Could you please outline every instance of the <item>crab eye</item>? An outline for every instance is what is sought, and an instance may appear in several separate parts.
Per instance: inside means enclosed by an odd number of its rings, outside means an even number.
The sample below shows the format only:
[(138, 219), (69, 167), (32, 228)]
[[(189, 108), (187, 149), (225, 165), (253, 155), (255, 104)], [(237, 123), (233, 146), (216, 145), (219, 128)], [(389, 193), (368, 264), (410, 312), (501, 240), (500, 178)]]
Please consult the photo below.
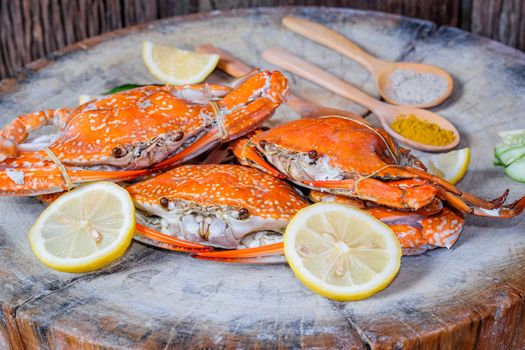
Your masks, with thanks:
[(125, 152), (125, 151), (122, 147), (119, 146), (114, 148), (113, 147), (112, 154), (115, 158), (120, 158), (124, 156)]
[(316, 150), (312, 150), (308, 152), (308, 155), (310, 159), (315, 160), (318, 158), (318, 154)]
[(266, 144), (267, 146), (267, 141), (265, 140), (261, 140), (260, 139), (259, 144), (261, 148), (265, 148)]
[(244, 220), (248, 219), (250, 215), (249, 210), (245, 208), (241, 208), (238, 213), (238, 216), (239, 220)]
[(169, 202), (168, 198), (165, 197), (161, 197), (159, 203), (160, 201), (160, 204), (163, 208), (168, 209), (169, 203)]
[(184, 132), (179, 130), (175, 136), (174, 140), (176, 141), (180, 141), (182, 140), (184, 136)]

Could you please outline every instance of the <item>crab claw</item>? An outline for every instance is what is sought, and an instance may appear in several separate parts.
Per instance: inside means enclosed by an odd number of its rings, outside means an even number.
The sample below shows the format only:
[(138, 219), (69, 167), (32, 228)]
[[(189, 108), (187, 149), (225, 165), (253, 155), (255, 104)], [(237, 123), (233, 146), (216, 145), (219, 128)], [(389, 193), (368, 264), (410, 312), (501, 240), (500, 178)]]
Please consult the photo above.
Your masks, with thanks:
[(509, 189), (506, 189), (504, 193), (500, 196), (490, 201), (492, 205), (494, 205), (495, 208), (501, 207), (505, 202), (507, 198), (509, 193)]
[(305, 181), (305, 184), (316, 188), (337, 189), (349, 191), (361, 199), (375, 201), (387, 206), (401, 209), (408, 208), (419, 209), (431, 203), (436, 196), (437, 190), (434, 186), (424, 184), (403, 188), (398, 186), (398, 184), (391, 184), (371, 178), (365, 178), (357, 180), (353, 179), (337, 180)]
[(512, 204), (492, 209), (476, 208), (476, 207), (472, 209), (472, 214), (480, 216), (488, 217), (509, 218), (513, 218), (521, 214), (525, 209), (525, 195), (519, 199)]
[(226, 96), (217, 103), (219, 108), (218, 113), (221, 120), (223, 135), (221, 135), (222, 142), (231, 141), (254, 130), (259, 127), (272, 116), (275, 109), (285, 102), (288, 94), (288, 85), (287, 78), (281, 73), (277, 71), (263, 71), (251, 76), (241, 84), (231, 93)]
[(393, 231), (400, 242), (403, 251), (403, 255), (415, 255), (420, 254), (430, 249), (441, 247), (450, 248), (456, 241), (459, 237), (464, 227), (464, 219), (463, 215), (445, 207), (440, 210), (437, 214), (427, 215), (422, 215), (416, 212), (409, 212), (399, 211), (387, 208), (379, 207), (366, 209), (366, 211), (389, 226)]
[(255, 248), (251, 248), (241, 249), (198, 253), (190, 255), (194, 258), (202, 260), (209, 260), (221, 262), (234, 263), (257, 264), (280, 263), (284, 262), (283, 255), (283, 242), (277, 243)]
[(275, 109), (286, 100), (288, 92), (288, 85), (286, 77), (278, 71), (271, 72), (263, 71), (250, 74), (231, 92), (221, 100), (208, 105), (204, 112), (216, 121), (216, 128), (210, 131), (180, 152), (169, 158), (155, 165), (153, 169), (163, 169), (183, 162), (214, 147), (218, 143), (225, 143), (236, 139), (256, 129), (272, 116)]
[(16, 157), (18, 153), (18, 144), (22, 143), (28, 137), (29, 133), (39, 129), (54, 122), (59, 123), (66, 115), (70, 113), (70, 109), (64, 108), (65, 109), (48, 110), (31, 113), (20, 116), (5, 126), (0, 131), (0, 163), (7, 159)]
[(149, 239), (148, 243), (154, 242), (154, 245), (166, 249), (175, 251), (195, 253), (196, 252), (209, 252), (214, 251), (212, 247), (184, 240), (179, 239), (169, 235), (162, 233), (140, 224), (136, 224), (136, 232), (144, 237)]

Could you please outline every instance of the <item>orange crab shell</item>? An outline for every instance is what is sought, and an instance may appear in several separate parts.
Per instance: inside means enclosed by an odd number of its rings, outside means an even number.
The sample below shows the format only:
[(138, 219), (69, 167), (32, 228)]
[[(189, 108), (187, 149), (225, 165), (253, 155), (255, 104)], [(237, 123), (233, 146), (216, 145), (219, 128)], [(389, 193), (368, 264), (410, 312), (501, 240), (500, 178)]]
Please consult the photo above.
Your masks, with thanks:
[(165, 197), (171, 200), (183, 200), (193, 202), (203, 207), (220, 205), (248, 209), (250, 215), (268, 218), (289, 220), (298, 211), (309, 204), (289, 184), (255, 169), (237, 165), (187, 165), (178, 167), (149, 180), (131, 186), (127, 188), (134, 201), (144, 204), (159, 205), (160, 198)]
[(54, 153), (58, 155), (62, 161), (71, 162), (82, 160), (95, 161), (102, 158), (111, 156), (111, 152), (116, 146), (151, 140), (155, 137), (176, 130), (180, 130), (186, 135), (193, 134), (206, 123), (201, 115), (203, 109), (210, 109), (207, 114), (213, 113), (210, 106), (191, 105), (184, 100), (173, 95), (171, 86), (156, 87), (152, 85), (115, 94), (102, 99), (89, 102), (78, 107), (72, 112), (60, 138), (50, 147)]
[[(361, 174), (370, 174), (387, 165), (396, 164), (396, 160), (392, 158), (390, 151), (397, 152), (395, 146), (388, 135), (384, 136), (381, 134), (382, 130), (373, 131), (371, 127), (359, 122), (340, 117), (333, 116), (319, 118), (301, 119), (278, 126), (265, 132), (256, 134), (251, 140), (257, 146), (262, 140), (291, 151), (307, 153), (313, 150), (321, 157), (327, 156), (332, 167), (347, 171), (354, 171)], [(334, 147), (335, 143), (339, 146)]]

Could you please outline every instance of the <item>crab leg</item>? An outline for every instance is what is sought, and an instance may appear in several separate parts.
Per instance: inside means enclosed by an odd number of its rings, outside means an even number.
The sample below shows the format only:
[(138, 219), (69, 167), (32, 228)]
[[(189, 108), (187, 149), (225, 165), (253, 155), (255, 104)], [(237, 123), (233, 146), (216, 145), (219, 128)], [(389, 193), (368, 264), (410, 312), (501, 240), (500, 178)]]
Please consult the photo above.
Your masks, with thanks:
[(240, 263), (259, 264), (279, 262), (283, 261), (281, 256), (284, 251), (282, 242), (259, 247), (234, 250), (208, 252), (192, 254), (192, 257), (203, 260), (208, 260), (235, 263)]
[(220, 164), (228, 160), (229, 152), (230, 147), (229, 144), (220, 144), (212, 150), (200, 164)]
[(489, 210), (482, 208), (472, 208), (472, 214), (479, 216), (493, 217), (506, 218), (513, 218), (521, 214), (525, 209), (525, 196), (520, 199), (509, 205)]
[(493, 200), (489, 201), (484, 200), (470, 193), (461, 191), (447, 181), (439, 177), (418, 169), (408, 167), (404, 167), (400, 170), (403, 170), (413, 174), (417, 177), (428, 180), (428, 181), (441, 187), (452, 194), (457, 196), (469, 204), (473, 205), (480, 208), (489, 209), (494, 209), (499, 207), (504, 203), (508, 193), (508, 190), (504, 192), (501, 196)]
[(58, 109), (56, 110), (48, 110), (36, 112), (19, 116), (9, 124), (3, 127), (0, 131), (0, 162), (16, 156), (18, 152), (17, 144), (21, 143), (28, 137), (29, 133), (52, 123), (58, 126), (62, 124), (71, 110), (69, 109)]
[[(27, 196), (32, 196), (64, 191), (68, 189), (68, 184), (61, 170), (55, 163), (43, 160), (26, 155), (22, 155), (14, 159), (7, 160), (0, 167), (0, 196), (10, 195)], [(145, 175), (151, 170), (147, 169), (137, 170), (107, 171), (84, 170), (79, 168), (64, 166), (72, 185), (77, 185), (86, 182), (106, 180), (109, 181), (123, 181), (140, 176)]]
[(335, 189), (339, 189), (349, 191), (351, 196), (357, 197), (361, 199), (374, 201), (386, 206), (402, 209), (411, 208), (416, 210), (429, 204), (435, 198), (437, 191), (436, 187), (426, 184), (403, 188), (371, 178), (365, 178), (361, 179), (330, 180), (316, 181), (305, 181), (306, 185), (318, 188)]
[[(395, 167), (387, 168), (380, 173), (391, 176), (405, 177), (405, 179), (396, 181), (376, 183), (374, 178), (366, 178), (358, 182), (359, 187), (353, 187), (357, 181), (352, 179), (340, 180), (312, 181), (305, 184), (319, 188), (342, 189), (354, 189), (355, 194), (350, 194), (360, 198), (375, 201), (383, 205), (390, 206), (397, 208), (405, 208), (407, 207), (417, 209), (428, 204), (429, 194), (437, 191), (431, 191), (425, 187), (439, 187), (440, 198), (444, 199), (450, 202), (452, 206), (466, 213), (483, 213), (483, 210), (495, 210), (500, 207), (505, 202), (508, 192), (507, 190), (499, 197), (490, 201), (484, 200), (466, 192), (461, 191), (447, 181), (443, 179), (423, 171), (414, 168), (406, 167), (399, 168)], [(413, 188), (407, 191), (408, 197), (403, 195), (403, 203), (397, 203), (385, 202), (383, 190), (388, 191), (388, 186), (393, 186), (405, 189), (404, 183)], [(491, 216), (506, 217), (511, 217), (517, 215), (524, 209), (515, 202), (514, 206), (507, 207), (500, 215), (491, 214)], [(426, 185), (421, 185), (419, 189), (415, 182), (411, 185), (412, 181), (419, 181), (425, 180), (431, 183)], [(400, 204), (407, 205), (409, 206), (400, 206)], [(381, 186), (384, 189), (380, 191)], [(395, 191), (391, 195), (395, 195)]]
[(159, 232), (148, 227), (140, 224), (136, 224), (136, 232), (145, 237), (157, 243), (160, 243), (163, 248), (176, 251), (185, 252), (189, 252), (193, 253), (198, 252), (208, 252), (213, 251), (212, 247), (184, 240), (179, 239), (175, 237)]
[[(505, 218), (512, 218), (521, 214), (525, 209), (525, 196), (521, 198), (509, 205), (503, 206), (499, 206), (489, 209), (477, 206), (471, 206), (465, 203), (462, 198), (444, 190), (440, 190), (437, 196), (450, 203), (450, 205), (464, 213), (469, 213), (478, 216), (490, 217)], [(494, 200), (499, 202), (499, 199)], [(504, 196), (506, 196), (505, 192)]]
[(399, 167), (395, 166), (391, 166), (377, 172), (378, 177), (387, 177), (402, 178), (404, 182), (409, 179), (414, 180), (426, 180), (426, 182), (440, 187), (450, 193), (459, 197), (467, 203), (481, 208), (490, 209), (494, 209), (500, 206), (504, 203), (508, 193), (508, 189), (499, 197), (490, 201), (484, 200), (470, 193), (462, 191), (444, 179), (419, 169), (407, 166)]
[(359, 209), (365, 209), (366, 207), (365, 201), (357, 198), (347, 196), (330, 194), (330, 193), (318, 191), (317, 190), (313, 190), (309, 192), (308, 198), (314, 202), (335, 202), (352, 206)]

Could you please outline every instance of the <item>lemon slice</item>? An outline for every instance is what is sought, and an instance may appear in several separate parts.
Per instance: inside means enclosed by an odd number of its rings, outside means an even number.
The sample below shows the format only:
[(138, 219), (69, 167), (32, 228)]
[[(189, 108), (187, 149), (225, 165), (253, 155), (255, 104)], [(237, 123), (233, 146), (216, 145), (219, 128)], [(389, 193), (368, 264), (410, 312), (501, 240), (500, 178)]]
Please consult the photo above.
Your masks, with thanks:
[(217, 65), (219, 60), (219, 56), (215, 54), (202, 54), (190, 51), (181, 50), (175, 47), (156, 45), (146, 40), (143, 44), (142, 54), (143, 60), (150, 73), (161, 82), (174, 85), (195, 84), (204, 81), (213, 71)]
[(288, 262), (297, 278), (313, 291), (328, 298), (340, 301), (360, 300), (368, 297), (382, 290), (392, 281), (399, 271), (402, 252), (399, 242), (391, 229), (380, 221), (365, 212), (347, 205), (332, 203), (317, 203), (298, 212), (288, 225), (284, 237), (284, 251)]
[(30, 231), (29, 238), (32, 249), (37, 258), (46, 265), (56, 270), (68, 272), (83, 272), (95, 270), (112, 262), (123, 254), (131, 242), (135, 227), (135, 209), (127, 191), (115, 184), (107, 182), (98, 182), (85, 185), (61, 196), (42, 213)]
[(457, 183), (465, 174), (468, 168), (470, 162), (471, 152), (468, 147), (462, 149), (439, 154), (434, 154), (426, 156), (421, 159), (430, 173), (443, 178), (453, 184)]

